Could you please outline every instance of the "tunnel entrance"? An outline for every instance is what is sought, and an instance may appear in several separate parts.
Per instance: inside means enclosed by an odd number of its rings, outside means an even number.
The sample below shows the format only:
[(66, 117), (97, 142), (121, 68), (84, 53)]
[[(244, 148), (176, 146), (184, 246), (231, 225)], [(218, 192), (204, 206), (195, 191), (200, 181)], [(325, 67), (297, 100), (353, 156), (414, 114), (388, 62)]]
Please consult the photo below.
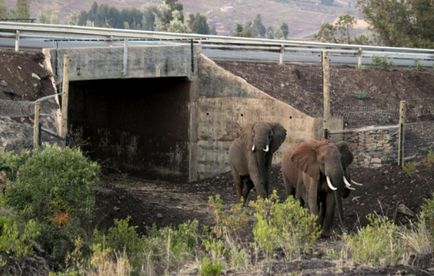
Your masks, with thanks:
[(188, 181), (189, 161), (188, 137), (189, 115), (188, 109), (190, 84), (188, 78), (154, 78), (150, 79), (137, 79), (78, 81), (70, 82), (70, 87), (68, 115), (68, 143), (72, 145), (78, 145), (93, 159), (100, 162), (103, 167), (116, 169), (134, 175), (152, 179), (161, 179), (173, 181)]

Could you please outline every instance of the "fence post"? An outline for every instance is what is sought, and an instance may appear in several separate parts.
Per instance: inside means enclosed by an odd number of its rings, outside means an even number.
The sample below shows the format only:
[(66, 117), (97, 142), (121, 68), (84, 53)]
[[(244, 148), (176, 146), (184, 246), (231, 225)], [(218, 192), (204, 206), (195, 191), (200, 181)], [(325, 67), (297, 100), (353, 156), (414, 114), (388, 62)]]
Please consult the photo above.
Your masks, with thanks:
[(358, 69), (361, 69), (362, 67), (362, 54), (363, 54), (362, 50), (363, 52), (362, 48), (359, 48), (358, 53), (358, 60), (357, 58), (358, 64)]
[[(330, 103), (330, 75), (329, 60), (329, 56), (328, 51), (322, 51), (322, 61), (323, 83), (323, 129), (327, 129), (331, 116)], [(325, 131), (324, 134), (326, 133)]]
[(127, 76), (128, 62), (128, 38), (124, 39), (123, 52), (123, 69), (121, 73), (122, 77), (123, 77)]
[(18, 52), (19, 51), (20, 39), (20, 31), (18, 30), (16, 31), (15, 44), (15, 52)]
[(67, 134), (68, 110), (69, 88), (69, 57), (66, 53), (63, 58), (63, 68), (62, 89), (62, 122), (60, 132), (60, 136), (65, 139)]
[(279, 64), (282, 65), (283, 63), (283, 59), (285, 47), (282, 43), (280, 46)]
[(399, 132), (398, 151), (398, 165), (403, 167), (404, 163), (404, 151), (405, 131), (406, 111), (406, 101), (400, 101), (399, 118)]
[(39, 101), (38, 101), (34, 103), (34, 116), (33, 135), (33, 148), (35, 149), (39, 147), (40, 143), (40, 134), (41, 136), (40, 129), (40, 114), (41, 106)]

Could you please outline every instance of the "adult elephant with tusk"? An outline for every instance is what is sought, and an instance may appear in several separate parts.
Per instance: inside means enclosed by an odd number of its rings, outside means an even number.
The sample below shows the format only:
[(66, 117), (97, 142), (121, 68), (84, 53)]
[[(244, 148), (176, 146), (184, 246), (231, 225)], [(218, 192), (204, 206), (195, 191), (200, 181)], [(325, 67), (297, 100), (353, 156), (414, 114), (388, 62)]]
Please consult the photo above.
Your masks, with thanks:
[(269, 196), (269, 176), (271, 168), (273, 155), (284, 141), (286, 137), (286, 131), (281, 124), (273, 122), (258, 122), (247, 125), (243, 130), (241, 136), (233, 141), (229, 149), (229, 160), (234, 180), (234, 184), (237, 196), (242, 197), (245, 204), (250, 191), (254, 186), (258, 196), (265, 198)]
[(282, 173), (283, 179), (286, 189), (288, 195), (292, 195), (301, 201), (302, 205), (306, 205), (310, 212), (319, 216), (319, 222), (322, 227), (324, 235), (327, 235), (331, 227), (334, 217), (335, 206), (338, 210), (339, 218), (342, 224), (343, 219), (342, 198), (347, 198), (351, 190), (355, 190), (354, 185), (361, 185), (361, 184), (351, 180), (347, 169), (353, 160), (353, 155), (345, 142), (334, 143), (328, 140), (314, 140), (309, 142), (303, 142), (295, 145), (286, 152), (282, 160)]

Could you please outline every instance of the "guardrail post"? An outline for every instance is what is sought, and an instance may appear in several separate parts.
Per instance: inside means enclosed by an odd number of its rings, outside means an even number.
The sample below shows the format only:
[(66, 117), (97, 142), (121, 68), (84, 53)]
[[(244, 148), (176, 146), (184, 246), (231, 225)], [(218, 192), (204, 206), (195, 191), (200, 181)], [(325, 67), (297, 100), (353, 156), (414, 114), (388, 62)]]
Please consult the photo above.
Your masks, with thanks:
[(323, 88), (323, 129), (327, 129), (331, 116), (330, 91), (330, 75), (329, 60), (329, 56), (328, 51), (322, 51), (322, 56)]
[(279, 63), (280, 65), (283, 64), (283, 59), (285, 47), (282, 43), (280, 46), (280, 50)]
[(127, 75), (128, 59), (128, 39), (124, 39), (123, 54), (123, 69), (121, 73), (122, 77), (125, 77)]
[(18, 52), (19, 51), (20, 43), (20, 31), (18, 30), (16, 31), (15, 44), (15, 52)]
[(33, 134), (33, 148), (35, 149), (39, 147), (40, 145), (40, 134), (41, 136), (40, 127), (40, 114), (41, 106), (39, 101), (38, 101), (34, 103), (34, 115)]
[(69, 88), (69, 57), (66, 53), (63, 58), (63, 68), (62, 89), (62, 107), (61, 111), (62, 115), (62, 120), (61, 124), (60, 135), (61, 137), (66, 139), (67, 133), (68, 111)]
[(362, 50), (363, 52), (362, 48), (359, 48), (358, 51), (357, 65), (358, 69), (361, 69), (362, 67), (362, 54), (363, 54)]
[(400, 101), (400, 107), (399, 112), (400, 110), (399, 117), (399, 132), (398, 151), (398, 165), (403, 167), (404, 163), (404, 152), (405, 132), (406, 110), (406, 101)]

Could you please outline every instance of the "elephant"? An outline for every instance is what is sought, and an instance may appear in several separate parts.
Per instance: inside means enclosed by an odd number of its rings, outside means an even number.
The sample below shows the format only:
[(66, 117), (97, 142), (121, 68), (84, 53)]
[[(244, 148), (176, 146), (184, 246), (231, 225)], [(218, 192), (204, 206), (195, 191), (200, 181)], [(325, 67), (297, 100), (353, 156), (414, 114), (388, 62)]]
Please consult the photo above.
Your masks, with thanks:
[(334, 211), (336, 206), (341, 224), (343, 220), (342, 198), (348, 197), (351, 190), (355, 190), (354, 185), (363, 185), (352, 180), (347, 169), (353, 160), (353, 155), (345, 142), (341, 142), (335, 143), (329, 140), (324, 139), (306, 142), (302, 142), (293, 146), (284, 154), (281, 165), (282, 175), (287, 194), (293, 196), (301, 202), (302, 206), (306, 205), (310, 213), (317, 215), (324, 235), (328, 235), (334, 218)]
[(284, 141), (286, 137), (286, 130), (281, 124), (274, 122), (256, 122), (245, 127), (239, 137), (233, 141), (229, 149), (229, 162), (231, 167), (235, 190), (238, 197), (243, 199), (243, 203), (246, 204), (248, 195), (251, 189), (255, 188), (257, 195), (266, 198), (269, 194), (269, 176), (271, 168), (273, 155)]

